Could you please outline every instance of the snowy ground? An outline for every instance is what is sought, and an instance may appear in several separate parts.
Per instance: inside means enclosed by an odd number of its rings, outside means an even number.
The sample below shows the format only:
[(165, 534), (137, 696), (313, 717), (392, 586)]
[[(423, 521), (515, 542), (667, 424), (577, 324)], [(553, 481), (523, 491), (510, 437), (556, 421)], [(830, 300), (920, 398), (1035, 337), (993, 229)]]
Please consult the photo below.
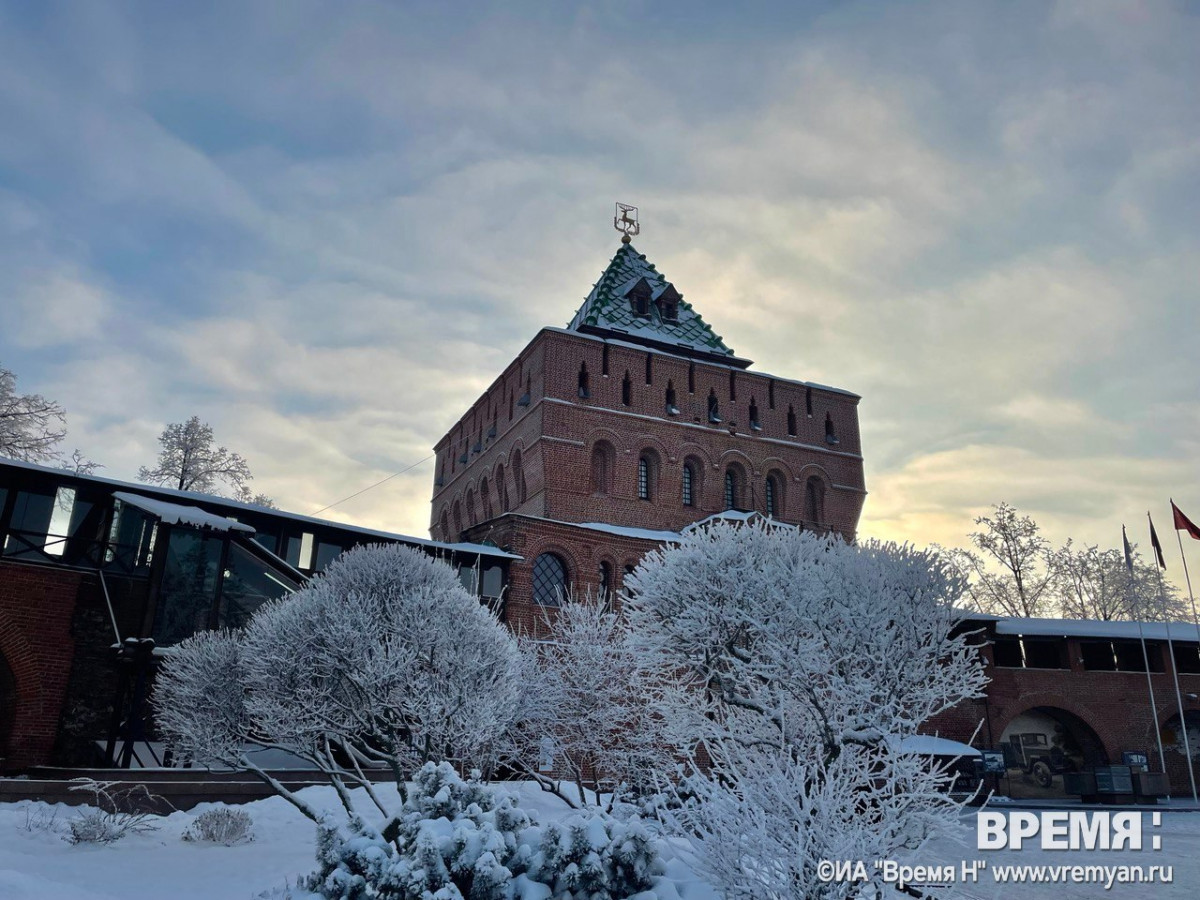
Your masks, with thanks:
[[(232, 848), (181, 841), (183, 829), (208, 805), (159, 820), (159, 828), (150, 834), (133, 835), (108, 846), (72, 846), (62, 839), (68, 820), (79, 814), (79, 808), (28, 802), (0, 804), (0, 898), (7, 900), (246, 900), (258, 897), (282, 897), (285, 888), (313, 869), (313, 826), (280, 798), (270, 798), (240, 807), (254, 816), (256, 841)], [(974, 814), (963, 818), (961, 846), (947, 840), (920, 852), (912, 861), (936, 866), (986, 857), (990, 867), (1003, 862), (1054, 865), (1174, 865), (1173, 885), (1115, 885), (1111, 891), (1089, 884), (998, 885), (985, 873), (975, 885), (962, 886), (944, 896), (1013, 900), (1052, 898), (1056, 900), (1109, 897), (1131, 900), (1163, 900), (1200, 896), (1200, 813), (1163, 813), (1162, 825), (1153, 831), (1162, 838), (1162, 850), (1136, 853), (988, 852), (975, 850)], [(567, 812), (564, 803), (530, 785), (520, 785), (521, 805), (536, 810), (542, 822), (555, 819)], [(717, 900), (710, 888), (692, 878), (677, 857), (668, 864), (682, 900)], [(331, 789), (311, 787), (304, 795), (319, 805), (335, 805)]]

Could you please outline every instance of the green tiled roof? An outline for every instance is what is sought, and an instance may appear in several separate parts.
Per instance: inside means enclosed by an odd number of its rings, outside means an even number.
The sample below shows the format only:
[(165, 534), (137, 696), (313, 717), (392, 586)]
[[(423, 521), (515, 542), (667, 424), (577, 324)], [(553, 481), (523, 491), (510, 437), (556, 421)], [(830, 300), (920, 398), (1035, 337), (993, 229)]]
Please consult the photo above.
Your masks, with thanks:
[(622, 244), (604, 272), (567, 327), (572, 330), (598, 330), (615, 332), (614, 337), (625, 337), (636, 342), (649, 341), (736, 360), (734, 353), (691, 306), (680, 297), (675, 321), (664, 320), (656, 302), (650, 302), (647, 316), (636, 315), (629, 293), (644, 281), (643, 294), (648, 290), (650, 299), (655, 301), (675, 288), (651, 263), (630, 244)]

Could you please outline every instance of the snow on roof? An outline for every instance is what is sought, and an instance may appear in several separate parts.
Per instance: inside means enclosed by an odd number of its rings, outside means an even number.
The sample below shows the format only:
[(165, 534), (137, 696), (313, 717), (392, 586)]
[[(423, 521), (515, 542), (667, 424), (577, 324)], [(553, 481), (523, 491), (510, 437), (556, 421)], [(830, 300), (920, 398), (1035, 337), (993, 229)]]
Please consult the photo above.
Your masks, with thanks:
[(1155, 640), (1200, 640), (1200, 630), (1195, 624), (1178, 622), (1171, 623), (1153, 622), (1087, 620), (1036, 618), (1007, 618), (998, 620), (995, 625), (996, 634), (1026, 636), (1088, 637), (1115, 639), (1138, 639), (1142, 637)]
[(591, 523), (578, 523), (576, 527), (586, 528), (590, 530), (639, 539), (663, 542), (679, 542), (680, 534), (676, 532), (621, 526), (593, 522)]
[(948, 757), (978, 756), (981, 751), (966, 744), (948, 739), (935, 736), (917, 734), (901, 739), (898, 746), (898, 752), (913, 755)]
[(114, 498), (143, 510), (158, 518), (163, 524), (176, 524), (208, 529), (224, 533), (231, 531), (237, 531), (254, 534), (256, 530), (251, 526), (207, 512), (197, 507), (178, 504), (121, 491), (113, 492)]
[(233, 511), (240, 510), (263, 514), (296, 522), (337, 529), (365, 536), (436, 549), (516, 560), (521, 559), (519, 555), (506, 552), (494, 546), (465, 542), (454, 543), (442, 542), (348, 524), (260, 506), (214, 495), (122, 481), (101, 476), (78, 474), (71, 471), (0, 457), (0, 465), (36, 471), (87, 482), (136, 490), (141, 495), (146, 493), (173, 498), (189, 499), (227, 508)]
[(635, 315), (627, 294), (644, 279), (654, 299), (662, 296), (672, 285), (651, 263), (630, 244), (622, 244), (567, 327), (574, 332), (585, 326), (628, 334), (632, 336), (679, 346), (686, 349), (735, 360), (735, 354), (687, 302), (680, 298), (674, 319), (665, 319), (656, 305), (651, 303), (644, 316)]
[(523, 518), (554, 524), (584, 529), (623, 537), (660, 542), (680, 542), (680, 534), (676, 532), (615, 525), (595, 522), (585, 523), (570, 522), (542, 517), (522, 514)]

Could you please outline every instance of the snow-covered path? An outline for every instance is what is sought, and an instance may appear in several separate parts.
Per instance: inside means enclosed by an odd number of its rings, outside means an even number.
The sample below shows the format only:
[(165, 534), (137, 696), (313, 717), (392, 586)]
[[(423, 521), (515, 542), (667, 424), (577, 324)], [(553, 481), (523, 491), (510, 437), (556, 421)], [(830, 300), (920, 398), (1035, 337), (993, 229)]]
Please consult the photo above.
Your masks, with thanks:
[[(78, 808), (27, 802), (0, 804), (0, 899), (9, 900), (247, 900), (282, 896), (285, 888), (313, 870), (314, 827), (283, 799), (271, 798), (243, 806), (255, 821), (255, 842), (230, 848), (181, 841), (183, 830), (205, 806), (164, 818), (155, 832), (130, 836), (110, 846), (72, 846), (62, 839), (68, 819), (79, 814)], [(931, 865), (958, 864), (963, 860), (987, 858), (989, 867), (1005, 863), (1044, 865), (1173, 865), (1175, 881), (1168, 885), (1116, 885), (1110, 892), (1092, 884), (998, 884), (985, 872), (976, 884), (961, 886), (945, 896), (999, 900), (1069, 900), (1106, 897), (1122, 900), (1168, 900), (1200, 896), (1200, 813), (1165, 813), (1157, 833), (1163, 838), (1161, 851), (1106, 853), (1043, 852), (1038, 850), (991, 852), (975, 850), (974, 814), (962, 818), (961, 845), (947, 840), (925, 849), (912, 861)], [(528, 784), (519, 786), (522, 806), (536, 810), (542, 821), (557, 819), (568, 810), (559, 800)], [(681, 900), (716, 900), (710, 888), (683, 878), (679, 883)], [(304, 795), (321, 806), (336, 803), (330, 788), (310, 788)], [(677, 860), (670, 874), (681, 874)]]

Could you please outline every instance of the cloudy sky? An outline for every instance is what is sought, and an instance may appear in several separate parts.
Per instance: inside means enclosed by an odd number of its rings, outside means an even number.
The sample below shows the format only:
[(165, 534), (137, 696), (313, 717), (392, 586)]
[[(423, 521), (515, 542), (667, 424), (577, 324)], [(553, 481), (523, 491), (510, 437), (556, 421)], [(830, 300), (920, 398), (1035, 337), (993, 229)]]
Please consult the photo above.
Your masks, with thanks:
[[(69, 441), (122, 479), (153, 459), (163, 424), (198, 414), (251, 463), (258, 488), (290, 510), (309, 513), (417, 462), (542, 325), (565, 325), (618, 244), (610, 218), (615, 199), (642, 207), (639, 244), (737, 352), (767, 371), (858, 391), (868, 487), (863, 534), (961, 545), (974, 517), (1003, 499), (1036, 517), (1050, 537), (1116, 545), (1123, 521), (1139, 539), (1150, 508), (1165, 532), (1168, 496), (1200, 518), (1197, 294), (1200, 288), (1200, 9), (1194, 3), (1024, 2), (699, 4), (604, 1), (587, 4), (276, 2), (181, 4), (29, 3), (0, 0), (0, 363), (69, 410)], [(433, 467), (429, 461), (325, 515), (411, 534), (426, 534)]]

